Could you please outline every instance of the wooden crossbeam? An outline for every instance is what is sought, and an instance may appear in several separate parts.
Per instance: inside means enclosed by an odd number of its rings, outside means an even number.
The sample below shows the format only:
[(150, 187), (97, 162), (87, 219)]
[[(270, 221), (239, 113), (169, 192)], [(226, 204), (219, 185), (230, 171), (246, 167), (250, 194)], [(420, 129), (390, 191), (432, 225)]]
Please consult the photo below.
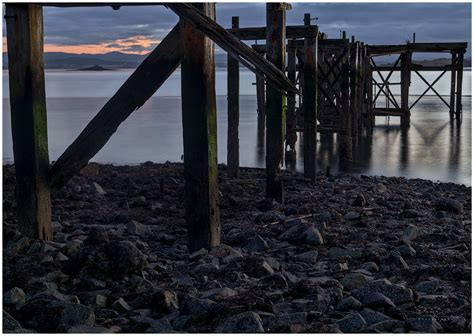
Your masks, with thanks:
[(78, 173), (99, 150), (104, 146), (120, 125), (132, 113), (139, 108), (153, 95), (180, 64), (180, 34), (179, 25), (176, 25), (170, 32), (140, 65), (107, 103), (103, 107), (74, 141), (59, 158), (52, 167), (50, 173), (52, 187), (58, 188), (64, 185), (74, 174)]
[(448, 103), (446, 101), (438, 92), (433, 86), (431, 86), (429, 82), (417, 71), (414, 72), (423, 80), (423, 82), (429, 86), (430, 86), (431, 90), (443, 101), (448, 108), (450, 107)]
[[(380, 71), (376, 70), (379, 75), (381, 79), (384, 83), (382, 86), (382, 87), (376, 95), (374, 102), (376, 101), (383, 89), (386, 85), (385, 82), (389, 82), (388, 81), (393, 73), (395, 68), (396, 68), (401, 59), (401, 54), (397, 59), (393, 66), (391, 71), (389, 73), (386, 78), (384, 78)], [(375, 60), (374, 62), (373, 58), (370, 58), (371, 61), (374, 67), (376, 67)], [(388, 86), (388, 90), (390, 91), (390, 89)]]
[[(246, 27), (245, 28), (231, 29), (226, 30), (241, 40), (266, 40), (266, 27)], [(318, 33), (318, 29), (317, 26), (312, 25), (310, 26), (286, 26), (286, 36), (288, 39), (299, 38), (304, 38), (305, 36), (312, 37), (316, 37)]]
[(218, 45), (250, 70), (260, 76), (265, 77), (268, 83), (283, 93), (289, 91), (299, 95), (299, 92), (294, 83), (289, 80), (282, 71), (269, 62), (250, 47), (244, 43), (210, 18), (206, 16), (189, 3), (168, 3), (164, 4), (182, 18), (188, 21), (200, 31), (211, 39)]
[[(411, 110), (418, 102), (421, 98), (425, 96), (427, 92), (431, 89), (433, 89), (433, 87), (443, 76), (446, 72), (447, 71), (443, 71), (435, 80), (431, 85), (429, 84), (428, 83), (428, 87), (417, 99), (410, 107), (409, 109)], [(449, 105), (448, 106), (449, 108)]]

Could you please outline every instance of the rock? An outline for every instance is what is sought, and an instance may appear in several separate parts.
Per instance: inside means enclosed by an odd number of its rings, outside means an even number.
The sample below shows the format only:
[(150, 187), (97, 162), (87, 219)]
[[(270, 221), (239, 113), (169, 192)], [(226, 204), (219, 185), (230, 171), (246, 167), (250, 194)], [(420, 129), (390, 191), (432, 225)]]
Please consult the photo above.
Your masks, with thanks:
[(107, 193), (104, 190), (98, 183), (94, 182), (92, 184), (92, 192), (99, 195), (104, 195)]
[(260, 265), (256, 267), (254, 274), (257, 277), (262, 277), (273, 274), (274, 272), (273, 268), (265, 261), (263, 261)]
[(101, 308), (106, 307), (107, 303), (107, 297), (103, 295), (99, 294), (98, 293), (95, 297), (94, 302), (94, 306), (99, 307)]
[(422, 217), (422, 214), (418, 211), (414, 209), (404, 209), (400, 214), (401, 217), (406, 218), (417, 218)]
[(112, 304), (112, 308), (120, 313), (125, 313), (131, 310), (131, 308), (128, 304), (123, 298), (119, 298)]
[(61, 262), (69, 260), (69, 258), (67, 256), (60, 252), (58, 252), (55, 257), (54, 260)]
[(364, 195), (359, 193), (356, 197), (352, 203), (352, 206), (362, 207), (366, 205), (367, 203), (365, 199)]
[(195, 251), (189, 255), (189, 258), (192, 260), (196, 260), (201, 258), (207, 255), (208, 253), (208, 252), (205, 248), (201, 248), (200, 250)]
[(283, 327), (292, 328), (297, 325), (301, 326), (305, 324), (307, 320), (307, 312), (296, 312), (298, 313), (285, 314), (271, 315), (264, 319), (263, 318), (263, 322), (264, 328), (266, 332), (279, 331), (279, 329)]
[(361, 308), (362, 308), (362, 303), (358, 300), (351, 296), (348, 297), (343, 299), (337, 304), (337, 305), (335, 309), (339, 311), (344, 311), (357, 310)]
[(324, 334), (343, 333), (342, 332), (337, 324), (325, 324), (327, 325), (322, 325), (318, 332)]
[(311, 263), (316, 263), (317, 261), (318, 255), (318, 251), (309, 251), (293, 256), (293, 258), (294, 260), (310, 264)]
[(186, 301), (184, 305), (184, 310), (187, 314), (194, 315), (204, 315), (208, 313), (212, 308), (217, 306), (216, 302), (213, 301), (209, 299), (191, 298)]
[(151, 232), (150, 228), (134, 220), (129, 221), (126, 226), (127, 231), (130, 235), (141, 236), (148, 236)]
[(379, 271), (379, 269), (378, 265), (374, 262), (366, 262), (360, 266), (360, 268), (368, 271), (372, 273), (375, 273)]
[(385, 193), (387, 192), (387, 188), (385, 184), (381, 183), (377, 183), (375, 187), (375, 191), (379, 193)]
[(392, 318), (378, 311), (376, 311), (366, 308), (363, 309), (363, 310), (359, 312), (360, 314), (364, 319), (367, 323), (369, 325), (371, 325), (379, 322), (388, 320), (392, 320)]
[[(96, 226), (90, 228), (88, 237), (84, 242), (85, 245), (89, 245), (94, 246), (101, 244), (108, 243), (109, 239), (108, 234), (105, 228), (100, 226)], [(78, 250), (80, 246), (69, 246), (74, 250)], [(68, 244), (67, 243), (66, 248), (68, 248)], [(70, 251), (73, 252), (75, 251)]]
[(404, 257), (412, 257), (416, 256), (416, 250), (411, 246), (406, 244), (404, 245), (403, 245), (398, 248), (398, 252)]
[(112, 333), (114, 332), (111, 329), (100, 326), (94, 326), (82, 325), (80, 326), (74, 326), (68, 329), (67, 333), (79, 334), (83, 333), (88, 334)]
[(406, 324), (408, 325), (411, 330), (417, 331), (425, 333), (436, 333), (443, 332), (443, 328), (442, 327), (433, 316), (429, 315), (424, 315), (417, 317), (413, 318), (409, 318), (406, 320)]
[(22, 327), (19, 322), (12, 317), (9, 313), (4, 310), (3, 311), (3, 332), (6, 333), (17, 333), (21, 331)]
[(201, 297), (213, 300), (220, 300), (236, 296), (238, 294), (237, 291), (227, 287), (223, 288), (219, 288), (211, 289), (201, 294)]
[(364, 297), (363, 298), (363, 303), (369, 307), (375, 308), (379, 308), (390, 309), (394, 308), (397, 306), (393, 303), (394, 302), (384, 295), (378, 292), (373, 292), (375, 293), (370, 293)]
[(323, 239), (320, 233), (316, 228), (305, 223), (301, 222), (292, 226), (278, 237), (281, 240), (287, 241), (291, 243), (304, 243), (313, 245), (318, 246), (324, 243)]
[(390, 258), (391, 260), (395, 265), (403, 270), (409, 270), (409, 266), (408, 265), (404, 259), (398, 251), (394, 251), (390, 253)]
[(366, 322), (362, 316), (360, 314), (356, 313), (352, 313), (337, 321), (336, 322), (340, 330), (344, 333), (353, 333), (365, 328), (366, 324)]
[(370, 325), (367, 329), (368, 332), (384, 333), (388, 333), (392, 331), (392, 329), (399, 327), (403, 327), (403, 322), (394, 320), (386, 320), (384, 321), (378, 322)]
[(438, 210), (450, 212), (455, 213), (463, 213), (463, 205), (459, 201), (452, 199), (444, 197), (441, 197), (436, 200), (435, 204), (435, 208)]
[(356, 220), (360, 219), (361, 217), (360, 213), (355, 211), (350, 211), (344, 215), (344, 219), (349, 221)]
[(24, 292), (21, 288), (15, 287), (3, 294), (3, 301), (4, 307), (9, 308), (14, 310), (18, 310), (20, 307), (24, 305), (26, 300), (26, 296)]
[(264, 250), (268, 249), (268, 244), (266, 240), (264, 239), (259, 235), (255, 234), (255, 236), (246, 241), (242, 248), (248, 251), (257, 252), (266, 251)]
[(156, 311), (160, 313), (167, 314), (171, 313), (179, 309), (178, 300), (176, 293), (170, 290), (164, 290), (158, 292), (153, 295), (152, 303)]
[(347, 249), (336, 247), (331, 247), (328, 252), (328, 256), (331, 258), (348, 257), (346, 256), (356, 259), (360, 258), (364, 255), (363, 254), (362, 252), (354, 249)]
[(341, 283), (344, 287), (346, 289), (351, 290), (359, 288), (363, 286), (369, 282), (373, 280), (373, 278), (358, 272), (353, 272), (355, 273), (350, 273), (345, 276), (341, 281)]
[(257, 313), (250, 311), (242, 313), (226, 318), (220, 322), (215, 330), (216, 333), (263, 333), (264, 331), (263, 324), (261, 319)]
[(369, 282), (364, 286), (360, 288), (353, 291), (353, 295), (358, 299), (363, 302), (365, 297), (371, 293), (378, 292), (384, 295), (392, 300), (395, 304), (413, 301), (413, 292), (401, 285), (393, 285), (388, 279), (384, 278)]
[(173, 327), (170, 323), (168, 319), (165, 317), (158, 320), (155, 320), (151, 323), (149, 328), (144, 331), (147, 333), (174, 333), (175, 331)]
[(418, 237), (419, 233), (417, 227), (411, 224), (404, 230), (403, 234), (402, 239), (407, 245), (411, 245), (412, 240), (413, 241)]
[(434, 280), (423, 281), (419, 283), (415, 286), (415, 289), (419, 292), (425, 293), (427, 294), (431, 294), (435, 293), (439, 286), (439, 281), (438, 279), (434, 279)]

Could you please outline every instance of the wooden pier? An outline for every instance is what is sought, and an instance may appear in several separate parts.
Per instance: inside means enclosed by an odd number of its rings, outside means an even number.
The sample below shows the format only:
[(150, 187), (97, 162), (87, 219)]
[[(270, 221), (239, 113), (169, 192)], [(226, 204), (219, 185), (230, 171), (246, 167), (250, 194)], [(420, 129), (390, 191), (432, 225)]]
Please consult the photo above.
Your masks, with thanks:
[[(451, 120), (462, 121), (462, 83), (463, 59), (468, 43), (408, 43), (404, 45), (368, 45), (352, 37), (349, 41), (345, 31), (340, 39), (329, 38), (314, 24), (309, 13), (304, 15), (303, 25), (286, 25), (286, 15), (289, 5), (282, 3), (268, 3), (266, 7), (266, 27), (239, 27), (239, 17), (232, 17), (231, 28), (226, 29), (215, 22), (215, 4), (162, 3), (181, 19), (104, 106), (54, 164), (49, 165), (43, 55), (43, 6), (71, 7), (109, 6), (116, 10), (122, 6), (159, 4), (98, 4), (76, 3), (26, 4), (6, 3), (6, 14), (12, 130), (15, 167), (18, 222), (20, 231), (31, 238), (52, 240), (50, 191), (63, 186), (89, 162), (107, 142), (122, 123), (151, 97), (181, 64), (182, 102), (186, 218), (191, 251), (218, 245), (220, 240), (219, 197), (217, 170), (217, 141), (214, 42), (228, 53), (228, 124), (227, 159), (228, 175), (237, 179), (239, 174), (239, 63), (255, 73), (259, 132), (266, 132), (266, 196), (284, 203), (284, 186), (279, 172), (285, 159), (296, 159), (296, 143), (299, 136), (303, 139), (304, 176), (312, 183), (316, 177), (317, 134), (324, 136), (338, 134), (340, 162), (351, 163), (353, 146), (359, 136), (373, 128), (376, 116), (396, 116), (401, 118), (403, 127), (409, 125), (411, 110), (430, 89), (446, 104)], [(445, 52), (451, 54), (452, 63), (444, 67), (428, 67), (415, 64), (412, 56), (418, 52)], [(413, 75), (419, 76), (428, 86), (427, 90), (409, 105), (410, 83)], [(448, 103), (433, 87), (447, 72), (451, 72), (451, 92)], [(377, 66), (375, 60), (379, 55), (400, 55), (392, 67)], [(392, 93), (390, 78), (397, 70), (400, 74), (400, 103)], [(441, 75), (431, 84), (422, 76), (422, 71), (442, 71)], [(378, 107), (377, 100), (382, 96), (386, 98), (386, 107)], [(250, 46), (242, 41), (261, 41)]]

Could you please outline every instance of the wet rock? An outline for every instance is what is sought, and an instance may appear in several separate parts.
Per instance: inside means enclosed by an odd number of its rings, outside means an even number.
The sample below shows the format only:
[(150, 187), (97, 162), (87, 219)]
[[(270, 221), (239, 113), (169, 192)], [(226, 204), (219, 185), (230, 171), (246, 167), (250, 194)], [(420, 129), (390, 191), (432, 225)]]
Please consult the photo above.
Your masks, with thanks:
[(257, 252), (266, 251), (264, 250), (268, 249), (268, 244), (266, 240), (264, 239), (259, 235), (255, 235), (255, 236), (251, 238), (246, 241), (242, 248), (248, 251)]
[(389, 309), (394, 308), (397, 306), (393, 303), (394, 302), (384, 295), (378, 292), (373, 292), (375, 293), (370, 293), (367, 295), (363, 297), (363, 303), (369, 307), (376, 308), (380, 308)]
[(291, 243), (302, 243), (309, 244), (317, 246), (322, 245), (324, 242), (322, 237), (320, 233), (316, 228), (305, 223), (301, 222), (292, 226), (278, 237), (281, 240), (287, 241)]
[(297, 313), (285, 314), (273, 315), (266, 317), (263, 321), (264, 328), (266, 332), (275, 332), (279, 331), (281, 327), (292, 328), (296, 326), (301, 326), (305, 324), (307, 320), (307, 312), (299, 312)]
[(418, 292), (420, 292), (428, 294), (433, 294), (438, 289), (439, 285), (439, 281), (438, 279), (434, 279), (434, 280), (423, 281), (417, 284), (415, 288)]
[(379, 322), (388, 320), (392, 320), (392, 318), (378, 311), (375, 311), (371, 309), (365, 308), (363, 310), (359, 312), (360, 314), (364, 319), (367, 323), (369, 325), (371, 325)]
[(434, 317), (430, 315), (422, 315), (422, 316), (406, 319), (406, 323), (410, 329), (415, 331), (427, 333), (434, 333), (443, 332), (443, 328), (442, 327)]
[(189, 258), (192, 260), (197, 260), (207, 255), (208, 253), (208, 252), (205, 248), (201, 248), (200, 250), (195, 251), (189, 255)]
[(131, 308), (128, 304), (123, 298), (119, 298), (112, 304), (112, 308), (120, 313), (125, 313), (131, 310)]
[(463, 205), (459, 201), (452, 199), (444, 197), (441, 197), (436, 200), (435, 204), (435, 208), (438, 210), (450, 212), (455, 213), (463, 213)]
[(154, 309), (160, 313), (166, 314), (170, 313), (179, 309), (178, 298), (175, 292), (170, 290), (164, 290), (154, 294), (153, 297), (152, 302)]
[(168, 319), (166, 317), (158, 320), (155, 320), (151, 323), (149, 328), (144, 331), (147, 333), (174, 333), (175, 331), (173, 327), (170, 323)]
[(264, 331), (263, 324), (261, 318), (256, 313), (251, 311), (247, 311), (227, 318), (220, 322), (214, 332), (221, 333), (263, 333)]
[(354, 297), (364, 302), (364, 298), (371, 293), (378, 292), (384, 295), (392, 300), (395, 304), (413, 301), (413, 292), (401, 285), (395, 285), (391, 283), (388, 279), (383, 278), (369, 282), (364, 286), (358, 289), (353, 292)]
[(223, 288), (217, 288), (209, 290), (203, 293), (202, 293), (201, 297), (213, 300), (220, 300), (236, 296), (238, 294), (237, 291), (227, 287)]
[(147, 236), (151, 233), (150, 228), (134, 220), (131, 220), (131, 221), (127, 223), (126, 228), (128, 233), (132, 235), (139, 236)]
[(99, 326), (80, 325), (82, 326), (74, 326), (68, 329), (66, 333), (81, 334), (91, 334), (110, 333), (114, 333), (111, 329), (100, 326)]
[(353, 272), (355, 273), (350, 273), (345, 276), (341, 281), (341, 283), (344, 287), (346, 289), (351, 290), (359, 288), (363, 286), (369, 282), (373, 280), (373, 278), (359, 272)]
[(362, 308), (362, 303), (358, 300), (351, 296), (348, 297), (343, 299), (337, 304), (337, 305), (335, 309), (340, 311), (344, 311), (357, 310), (361, 308)]
[(350, 211), (344, 215), (344, 219), (347, 220), (351, 221), (360, 219), (361, 217), (360, 213), (355, 211)]
[(345, 333), (353, 333), (365, 328), (366, 324), (366, 322), (362, 316), (360, 314), (356, 313), (352, 313), (337, 321), (336, 322), (336, 323), (341, 331)]
[(20, 307), (24, 305), (26, 300), (26, 296), (24, 292), (21, 288), (15, 287), (3, 294), (3, 303), (5, 308), (9, 308), (14, 310), (18, 310)]
[(368, 271), (372, 273), (375, 273), (379, 271), (379, 269), (378, 265), (374, 262), (366, 262), (360, 266), (360, 268)]

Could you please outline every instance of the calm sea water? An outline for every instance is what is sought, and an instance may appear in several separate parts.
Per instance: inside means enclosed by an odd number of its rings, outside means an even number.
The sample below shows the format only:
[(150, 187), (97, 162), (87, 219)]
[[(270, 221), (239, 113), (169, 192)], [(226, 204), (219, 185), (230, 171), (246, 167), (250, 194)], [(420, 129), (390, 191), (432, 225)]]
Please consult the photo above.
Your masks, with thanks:
[[(378, 175), (414, 177), (467, 184), (471, 185), (471, 71), (464, 71), (463, 96), (464, 116), (462, 126), (458, 129), (449, 123), (448, 108), (435, 95), (426, 96), (412, 110), (411, 125), (407, 132), (399, 128), (399, 118), (379, 117), (372, 137), (358, 138), (353, 172)], [(92, 160), (96, 162), (122, 164), (137, 164), (148, 160), (156, 162), (180, 161), (183, 150), (182, 141), (180, 89), (180, 74), (178, 70), (143, 107), (133, 113), (120, 127), (103, 149)], [(132, 70), (109, 71), (105, 72), (57, 71), (51, 70), (46, 72), (46, 85), (50, 160), (56, 160), (106, 102), (129, 76)], [(258, 134), (255, 89), (255, 76), (249, 71), (241, 70), (240, 156), (241, 166), (264, 167), (265, 159), (264, 139)], [(226, 162), (227, 121), (226, 70), (217, 70), (216, 75), (216, 85), (218, 116), (218, 155), (220, 164)], [(3, 163), (9, 163), (13, 161), (8, 94), (8, 73), (3, 71)], [(323, 169), (330, 164), (333, 171), (338, 171), (337, 136), (319, 138), (318, 147), (318, 168)], [(449, 101), (449, 73), (434, 86)], [(419, 94), (425, 90), (426, 84), (414, 75), (412, 80), (411, 95)], [(428, 71), (425, 75), (428, 81), (434, 80), (440, 73)], [(296, 166), (287, 168), (302, 170), (302, 157), (298, 155)], [(302, 153), (302, 141), (297, 142), (298, 153)], [(394, 74), (391, 79), (395, 83), (398, 79)], [(393, 89), (395, 96), (398, 91)]]

